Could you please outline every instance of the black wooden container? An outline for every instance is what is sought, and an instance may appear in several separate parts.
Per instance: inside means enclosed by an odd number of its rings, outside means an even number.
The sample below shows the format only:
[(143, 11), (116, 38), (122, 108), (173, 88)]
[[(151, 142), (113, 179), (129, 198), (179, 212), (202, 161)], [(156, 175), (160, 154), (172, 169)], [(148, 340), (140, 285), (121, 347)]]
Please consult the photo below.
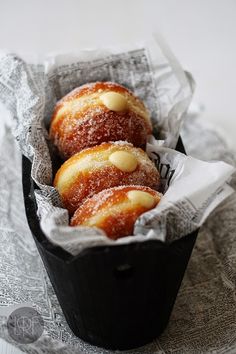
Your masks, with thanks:
[[(128, 349), (144, 345), (160, 335), (166, 327), (194, 245), (197, 235), (197, 231), (181, 239), (170, 244), (166, 244), (156, 240), (152, 240), (117, 246), (99, 246), (86, 249), (76, 256), (71, 255), (62, 249), (49, 243), (41, 230), (37, 216), (37, 207), (34, 195), (34, 189), (37, 188), (31, 178), (31, 164), (27, 158), (23, 157), (23, 187), (26, 213), (31, 231), (58, 299), (68, 324), (75, 335), (92, 344), (111, 349)], [(184, 148), (180, 139), (177, 146), (178, 150), (184, 152)]]

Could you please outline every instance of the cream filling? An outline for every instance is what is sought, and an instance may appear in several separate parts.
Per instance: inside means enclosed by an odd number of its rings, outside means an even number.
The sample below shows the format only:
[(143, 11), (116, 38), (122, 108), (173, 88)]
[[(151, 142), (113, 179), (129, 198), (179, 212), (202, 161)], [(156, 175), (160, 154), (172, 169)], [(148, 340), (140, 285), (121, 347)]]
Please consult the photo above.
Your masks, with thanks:
[(152, 208), (154, 206), (155, 202), (155, 197), (149, 193), (144, 191), (136, 190), (132, 190), (127, 193), (128, 198), (132, 203), (141, 205), (142, 206), (148, 209)]
[(132, 172), (137, 168), (138, 162), (134, 154), (130, 153), (126, 151), (116, 151), (109, 155), (109, 161), (116, 167), (120, 170), (124, 172)]

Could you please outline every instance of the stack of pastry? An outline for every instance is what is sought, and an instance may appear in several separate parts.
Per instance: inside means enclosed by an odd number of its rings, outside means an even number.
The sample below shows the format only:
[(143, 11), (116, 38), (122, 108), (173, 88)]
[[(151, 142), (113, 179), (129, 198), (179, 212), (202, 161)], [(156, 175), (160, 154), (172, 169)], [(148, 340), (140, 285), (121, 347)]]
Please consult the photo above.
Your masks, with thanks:
[(70, 225), (75, 226), (79, 225), (83, 226), (96, 227), (103, 229), (108, 237), (114, 239), (126, 236), (132, 235), (134, 224), (139, 215), (153, 208), (159, 203), (161, 195), (158, 191), (160, 184), (160, 175), (155, 166), (144, 151), (147, 135), (151, 133), (152, 129), (149, 113), (144, 105), (134, 94), (124, 87), (115, 83), (107, 82), (98, 82), (84, 85), (74, 90), (59, 101), (56, 106), (52, 117), (50, 129), (50, 136), (60, 155), (63, 159), (67, 159), (57, 172), (54, 181), (54, 185), (61, 197), (64, 207), (68, 209), (71, 218)]

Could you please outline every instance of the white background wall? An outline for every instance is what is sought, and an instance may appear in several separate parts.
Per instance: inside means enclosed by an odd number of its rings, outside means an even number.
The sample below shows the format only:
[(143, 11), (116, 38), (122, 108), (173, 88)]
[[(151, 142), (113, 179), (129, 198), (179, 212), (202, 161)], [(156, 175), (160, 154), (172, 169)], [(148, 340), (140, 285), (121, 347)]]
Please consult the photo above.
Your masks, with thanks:
[[(197, 83), (197, 87), (194, 100), (205, 105), (204, 119), (214, 124), (227, 138), (230, 144), (236, 148), (236, 0), (110, 0), (16, 0), (0, 0), (0, 48), (7, 48), (22, 53), (26, 52), (41, 53), (57, 51), (72, 51), (79, 48), (90, 47), (102, 47), (110, 44), (114, 45), (144, 38), (153, 32), (160, 30), (184, 68), (192, 72)], [(2, 353), (7, 353), (6, 347), (2, 348)]]

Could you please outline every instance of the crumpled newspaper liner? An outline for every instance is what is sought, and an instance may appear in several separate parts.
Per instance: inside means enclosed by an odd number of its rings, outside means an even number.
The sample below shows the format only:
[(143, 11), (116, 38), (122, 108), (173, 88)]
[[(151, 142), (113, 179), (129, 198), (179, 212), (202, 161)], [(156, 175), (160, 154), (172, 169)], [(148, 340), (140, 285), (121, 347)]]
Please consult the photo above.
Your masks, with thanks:
[[(22, 151), (32, 162), (32, 177), (40, 188), (36, 193), (38, 209), (42, 230), (51, 242), (60, 246), (75, 256), (85, 248), (97, 245), (106, 244), (114, 245), (151, 239), (172, 240), (184, 236), (201, 225), (211, 210), (233, 191), (224, 185), (234, 171), (233, 167), (220, 162), (209, 165), (160, 146), (175, 147), (179, 134), (180, 127), (192, 97), (193, 82), (190, 75), (186, 75), (161, 39), (157, 39), (132, 49), (114, 50), (108, 52), (88, 51), (80, 52), (77, 57), (72, 54), (46, 58), (43, 64), (29, 64), (15, 55), (3, 54), (0, 58), (0, 86), (1, 98), (10, 111), (13, 119), (13, 131)], [(60, 207), (60, 199), (56, 190), (52, 186), (52, 166), (48, 146), (48, 135), (46, 127), (49, 123), (53, 108), (57, 100), (76, 87), (88, 82), (111, 81), (117, 82), (129, 88), (142, 99), (150, 111), (155, 134), (160, 133), (158, 142), (150, 136), (147, 153), (158, 163), (158, 167), (163, 166), (169, 170), (162, 173), (162, 183), (167, 191), (158, 207), (142, 215), (135, 224), (134, 235), (114, 241), (108, 239), (100, 229), (79, 227), (74, 228), (68, 227), (68, 212)], [(171, 173), (171, 179), (164, 178), (166, 174)]]

